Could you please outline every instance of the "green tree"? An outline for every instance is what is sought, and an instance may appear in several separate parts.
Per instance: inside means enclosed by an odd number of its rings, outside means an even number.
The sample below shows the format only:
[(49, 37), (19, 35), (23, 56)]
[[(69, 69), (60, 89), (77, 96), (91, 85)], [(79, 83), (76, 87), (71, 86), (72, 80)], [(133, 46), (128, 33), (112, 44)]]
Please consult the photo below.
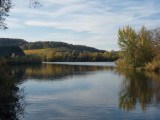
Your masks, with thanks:
[(144, 66), (147, 62), (150, 62), (154, 55), (153, 54), (153, 48), (151, 38), (150, 33), (143, 25), (140, 31), (137, 36), (138, 36), (138, 44), (137, 42), (138, 49), (136, 57), (137, 56), (136, 60), (137, 58), (137, 64), (140, 65)]
[(126, 58), (127, 63), (134, 66), (136, 65), (136, 59), (137, 43), (137, 36), (135, 30), (129, 26), (124, 27), (126, 28), (120, 29), (119, 28), (118, 37), (118, 44), (121, 49), (122, 52), (123, 50), (123, 56), (125, 60)]
[(143, 25), (142, 27), (140, 31), (141, 32), (136, 33), (134, 29), (129, 26), (124, 27), (126, 28), (120, 29), (119, 28), (118, 39), (118, 44), (121, 49), (123, 58), (122, 62), (130, 67), (134, 67), (133, 68), (137, 67), (141, 67), (145, 66), (145, 64), (151, 61), (154, 56), (153, 51), (153, 47), (151, 38), (150, 31), (148, 31)]
[(160, 51), (159, 53), (160, 49), (160, 27), (152, 30), (150, 30), (150, 35), (154, 49), (154, 53), (157, 55), (160, 55)]

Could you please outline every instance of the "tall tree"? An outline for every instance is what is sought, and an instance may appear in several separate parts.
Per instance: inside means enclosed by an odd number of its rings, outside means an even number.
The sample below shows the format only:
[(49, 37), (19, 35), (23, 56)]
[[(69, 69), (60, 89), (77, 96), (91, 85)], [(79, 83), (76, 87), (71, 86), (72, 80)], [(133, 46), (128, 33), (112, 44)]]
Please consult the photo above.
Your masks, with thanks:
[(147, 62), (150, 62), (154, 55), (153, 54), (153, 48), (151, 36), (150, 30), (149, 32), (143, 25), (142, 27), (140, 31), (141, 32), (136, 33), (134, 29), (129, 26), (124, 27), (126, 28), (120, 29), (119, 30), (118, 37), (118, 41), (119, 47), (120, 47), (123, 54), (123, 58), (126, 62), (130, 67), (140, 67), (144, 66)]
[(137, 38), (136, 40), (137, 36), (135, 30), (129, 26), (124, 27), (126, 28), (119, 29), (118, 36), (118, 44), (121, 49), (123, 52), (123, 57), (127, 60), (129, 64), (135, 65), (136, 63), (136, 58), (137, 42)]
[(156, 55), (160, 54), (159, 52), (160, 50), (160, 27), (158, 28), (154, 28), (156, 29), (150, 30), (150, 32), (151, 38), (154, 49), (154, 51)]
[(137, 36), (138, 36), (138, 42), (137, 46), (138, 44), (138, 48), (137, 51), (138, 49), (137, 56), (137, 61), (139, 65), (143, 65), (147, 62), (150, 62), (153, 56), (153, 48), (152, 43), (150, 30), (149, 32), (143, 25), (140, 31)]

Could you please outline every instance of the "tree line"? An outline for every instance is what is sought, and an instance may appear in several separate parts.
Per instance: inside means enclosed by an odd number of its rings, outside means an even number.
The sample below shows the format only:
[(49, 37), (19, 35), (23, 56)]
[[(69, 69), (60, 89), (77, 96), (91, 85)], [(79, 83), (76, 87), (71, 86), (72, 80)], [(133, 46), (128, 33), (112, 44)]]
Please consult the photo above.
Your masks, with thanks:
[(67, 52), (62, 52), (48, 51), (50, 52), (36, 53), (35, 54), (31, 52), (31, 54), (29, 53), (26, 54), (31, 55), (35, 55), (41, 58), (42, 61), (49, 62), (94, 62), (111, 61), (115, 61), (117, 60), (119, 56), (118, 52), (113, 51), (109, 52), (108, 51), (104, 52), (77, 52), (73, 51)]
[[(17, 64), (36, 63), (40, 63), (41, 61), (52, 62), (78, 62), (76, 61), (83, 62), (92, 62), (109, 61), (113, 61), (117, 60), (119, 56), (119, 52), (114, 51), (108, 52), (109, 51), (100, 50), (95, 48), (82, 45), (75, 45), (62, 42), (33, 42), (29, 43), (26, 41), (22, 39), (16, 39), (4, 38), (0, 38), (0, 63), (3, 64), (11, 63), (12, 64)], [(17, 46), (21, 46), (21, 48), (19, 47)]]

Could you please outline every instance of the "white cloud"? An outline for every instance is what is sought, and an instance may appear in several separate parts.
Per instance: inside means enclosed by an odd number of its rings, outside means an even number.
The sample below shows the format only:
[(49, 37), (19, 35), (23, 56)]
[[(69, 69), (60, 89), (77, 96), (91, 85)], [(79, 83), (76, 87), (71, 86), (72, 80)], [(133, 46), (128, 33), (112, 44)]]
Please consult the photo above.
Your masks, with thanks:
[(19, 28), (23, 28), (24, 27), (22, 21), (16, 18), (7, 18), (6, 20), (7, 26), (11, 27), (12, 28), (17, 28), (15, 29)]
[[(55, 36), (57, 40), (64, 40), (64, 42), (81, 43), (80, 40), (85, 39), (85, 43), (83, 40), (83, 45), (84, 44), (90, 45), (99, 48), (105, 44), (112, 44), (112, 45), (117, 43), (117, 35), (118, 28), (126, 25), (130, 25), (136, 28), (136, 29), (143, 25), (145, 25), (150, 28), (152, 28), (160, 24), (159, 20), (160, 16), (155, 14), (160, 14), (160, 3), (156, 3), (152, 1), (132, 1), (120, 0), (120, 2), (117, 0), (107, 1), (109, 0), (44, 0), (40, 0), (45, 3), (42, 8), (38, 9), (30, 9), (25, 6), (17, 8), (15, 7), (10, 13), (14, 15), (14, 19), (18, 16), (19, 21), (13, 20), (8, 20), (10, 27), (22, 26), (28, 28), (37, 28), (37, 32), (39, 32), (43, 29), (39, 29), (39, 27), (43, 27), (45, 29), (53, 29), (59, 34)], [(45, 41), (46, 40), (52, 40), (51, 37), (54, 37), (55, 34), (48, 37), (44, 30), (44, 34), (40, 36), (37, 36), (37, 39), (46, 37)], [(67, 33), (65, 35), (64, 31), (74, 32), (80, 35), (73, 35)], [(80, 38), (82, 33), (88, 34), (88, 36)], [(21, 0), (16, 0), (19, 1), (18, 7), (22, 2)], [(157, 19), (151, 18), (156, 15)], [(65, 41), (66, 37), (68, 39)], [(68, 36), (70, 35), (73, 37)], [(105, 48), (108, 49), (108, 47)]]

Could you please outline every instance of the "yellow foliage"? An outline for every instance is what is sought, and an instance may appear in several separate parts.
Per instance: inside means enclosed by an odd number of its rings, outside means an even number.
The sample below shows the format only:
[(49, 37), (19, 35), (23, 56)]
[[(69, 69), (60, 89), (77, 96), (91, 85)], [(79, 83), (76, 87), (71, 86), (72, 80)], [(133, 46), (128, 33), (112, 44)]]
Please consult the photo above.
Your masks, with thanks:
[(160, 61), (158, 60), (154, 60), (151, 62), (147, 63), (145, 67), (147, 69), (145, 70), (152, 71), (158, 71), (160, 68)]
[(24, 50), (24, 53), (27, 54), (38, 54), (43, 53), (49, 51), (49, 49), (35, 49), (31, 50)]

